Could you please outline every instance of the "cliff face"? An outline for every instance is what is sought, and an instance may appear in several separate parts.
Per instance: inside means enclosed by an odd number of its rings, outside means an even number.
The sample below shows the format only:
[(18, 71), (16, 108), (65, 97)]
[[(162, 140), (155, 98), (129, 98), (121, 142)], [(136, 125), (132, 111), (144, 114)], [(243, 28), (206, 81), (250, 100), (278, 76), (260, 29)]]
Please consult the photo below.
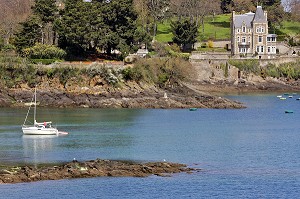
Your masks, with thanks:
[[(225, 99), (226, 98), (216, 97), (202, 92), (183, 83), (175, 83), (164, 88), (152, 84), (130, 81), (123, 82), (118, 86), (110, 86), (105, 80), (99, 76), (89, 77), (84, 75), (80, 75), (76, 77), (69, 78), (64, 85), (60, 82), (59, 78), (49, 78), (45, 75), (39, 77), (37, 88), (37, 98), (40, 103), (40, 106), (55, 107), (80, 107), (103, 108), (188, 108), (192, 107), (203, 108), (243, 108), (242, 104)], [(12, 88), (0, 88), (0, 107), (25, 106), (25, 103), (30, 102), (32, 98), (34, 89), (29, 87), (27, 84), (20, 84)]]

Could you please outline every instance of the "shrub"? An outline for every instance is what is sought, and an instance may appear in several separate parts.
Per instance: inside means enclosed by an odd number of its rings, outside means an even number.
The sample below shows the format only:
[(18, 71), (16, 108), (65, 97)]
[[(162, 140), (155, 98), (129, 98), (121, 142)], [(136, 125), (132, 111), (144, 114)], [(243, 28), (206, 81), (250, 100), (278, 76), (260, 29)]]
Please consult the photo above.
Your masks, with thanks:
[(3, 52), (7, 52), (16, 50), (15, 46), (14, 46), (10, 44), (5, 44), (7, 45), (3, 45), (1, 49)]
[(209, 40), (208, 42), (208, 46), (209, 48), (213, 48), (214, 46), (214, 44), (212, 40)]
[(22, 51), (23, 55), (29, 58), (34, 59), (62, 59), (66, 56), (66, 52), (63, 50), (55, 46), (37, 43), (35, 46), (23, 49)]
[(133, 80), (150, 82), (158, 84), (163, 84), (172, 80), (177, 81), (190, 79), (194, 77), (195, 73), (194, 69), (190, 63), (181, 58), (177, 57), (178, 58), (158, 58), (148, 59), (147, 61), (141, 60), (138, 61), (131, 70), (132, 70), (132, 75), (134, 76)]
[(239, 70), (250, 73), (251, 72), (258, 75), (260, 72), (261, 71), (259, 65), (259, 61), (255, 59), (250, 59), (246, 60), (229, 60), (229, 64), (230, 64), (238, 68)]
[(278, 69), (276, 65), (272, 64), (269, 63), (265, 68), (264, 70), (266, 75), (269, 76), (278, 78), (279, 76), (280, 78), (280, 74)]
[(51, 64), (55, 62), (59, 62), (62, 60), (54, 59), (31, 59), (31, 61), (30, 59), (31, 63), (36, 64), (40, 64), (47, 65)]
[(122, 70), (119, 69), (109, 68), (104, 65), (98, 66), (97, 64), (86, 69), (87, 74), (91, 77), (98, 75), (104, 79), (107, 83), (115, 86), (121, 81), (122, 77)]

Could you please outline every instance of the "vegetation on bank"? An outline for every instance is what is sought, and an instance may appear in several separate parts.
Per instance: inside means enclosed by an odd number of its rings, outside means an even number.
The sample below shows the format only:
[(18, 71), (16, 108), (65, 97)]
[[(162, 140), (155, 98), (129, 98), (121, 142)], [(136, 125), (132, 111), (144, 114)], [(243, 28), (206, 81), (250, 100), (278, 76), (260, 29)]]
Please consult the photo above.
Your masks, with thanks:
[(163, 87), (178, 81), (192, 79), (195, 71), (190, 62), (180, 57), (167, 58), (169, 57), (161, 58), (138, 59), (132, 66), (124, 67), (107, 67), (102, 63), (91, 63), (90, 65), (81, 67), (76, 67), (73, 65), (62, 63), (56, 63), (49, 66), (37, 64), (33, 64), (29, 59), (19, 57), (14, 54), (2, 53), (0, 56), (0, 85), (9, 88), (16, 88), (23, 84), (28, 84), (28, 86), (32, 87), (42, 81), (42, 77), (46, 77), (50, 79), (57, 78), (64, 87), (71, 78), (77, 78), (78, 81), (81, 81), (80, 75), (85, 76), (91, 79), (97, 76), (101, 77), (107, 84), (116, 87), (121, 86), (124, 82), (128, 81), (145, 82)]
[[(300, 59), (296, 60), (295, 62), (291, 62), (279, 64), (278, 65), (270, 63), (263, 67), (259, 66), (259, 61), (255, 59), (250, 59), (246, 60), (229, 60), (229, 64), (234, 66), (238, 68), (240, 70), (247, 73), (252, 73), (259, 76), (266, 77), (282, 78), (291, 79), (297, 80), (300, 79), (300, 67), (299, 69), (300, 63)], [(226, 74), (226, 67), (223, 67)]]
[(292, 62), (280, 64), (277, 66), (274, 64), (269, 64), (262, 70), (264, 75), (278, 78), (283, 77), (289, 79), (293, 79), (297, 80), (300, 79), (300, 67), (299, 69), (300, 64), (300, 60), (299, 59), (295, 62)]

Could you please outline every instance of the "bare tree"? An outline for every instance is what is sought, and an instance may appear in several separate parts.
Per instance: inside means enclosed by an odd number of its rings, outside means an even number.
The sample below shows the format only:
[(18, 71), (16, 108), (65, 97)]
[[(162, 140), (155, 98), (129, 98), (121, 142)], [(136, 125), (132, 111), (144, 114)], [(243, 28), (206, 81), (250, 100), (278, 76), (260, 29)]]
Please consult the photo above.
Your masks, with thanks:
[(152, 17), (154, 26), (153, 27), (153, 35), (155, 38), (156, 34), (157, 26), (157, 22), (158, 22), (165, 18), (167, 11), (168, 13), (169, 7), (169, 1), (171, 0), (145, 0), (147, 1), (147, 5), (149, 12), (149, 16), (151, 16)]
[(141, 22), (141, 24), (145, 30), (150, 31), (148, 30), (149, 18), (149, 10), (147, 6), (147, 0), (135, 0), (133, 1), (134, 7), (135, 9), (138, 14), (138, 20), (140, 24)]
[(234, 0), (233, 3), (234, 7), (232, 8), (237, 12), (242, 12), (255, 11), (255, 7), (252, 1), (253, 0)]
[(33, 4), (33, 0), (11, 0), (9, 1), (0, 1), (0, 31), (1, 29), (0, 36), (4, 39), (4, 43), (7, 44), (9, 43), (10, 39), (13, 35), (17, 28), (20, 22), (21, 22), (25, 21), (28, 16), (30, 15), (31, 11), (31, 7)]
[(291, 13), (293, 19), (297, 21), (300, 21), (300, 0), (288, 0), (289, 5), (288, 6), (290, 10), (289, 10)]
[(173, 13), (179, 17), (177, 18), (183, 17), (190, 18), (191, 22), (195, 22), (198, 27), (200, 21), (202, 28), (202, 32), (204, 32), (204, 18), (209, 15), (216, 16), (214, 15), (221, 12), (220, 6), (220, 2), (218, 1), (204, 0), (171, 0), (170, 7)]

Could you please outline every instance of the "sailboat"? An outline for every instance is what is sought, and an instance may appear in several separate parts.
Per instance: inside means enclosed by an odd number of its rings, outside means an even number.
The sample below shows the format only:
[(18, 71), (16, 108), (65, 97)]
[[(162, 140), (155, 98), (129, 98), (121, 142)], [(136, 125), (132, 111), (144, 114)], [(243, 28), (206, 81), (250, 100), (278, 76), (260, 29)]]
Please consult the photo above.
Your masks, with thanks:
[[(35, 86), (34, 98), (34, 102), (31, 102), (27, 113), (26, 117), (22, 126), (22, 130), (24, 135), (58, 135), (59, 131), (54, 127), (52, 127), (52, 123), (51, 121), (47, 122), (44, 122), (40, 123), (36, 121), (36, 104), (37, 106), (36, 97), (36, 88)], [(34, 105), (34, 118), (33, 125), (27, 125), (25, 124), (27, 120), (29, 113), (30, 113), (31, 105)]]

